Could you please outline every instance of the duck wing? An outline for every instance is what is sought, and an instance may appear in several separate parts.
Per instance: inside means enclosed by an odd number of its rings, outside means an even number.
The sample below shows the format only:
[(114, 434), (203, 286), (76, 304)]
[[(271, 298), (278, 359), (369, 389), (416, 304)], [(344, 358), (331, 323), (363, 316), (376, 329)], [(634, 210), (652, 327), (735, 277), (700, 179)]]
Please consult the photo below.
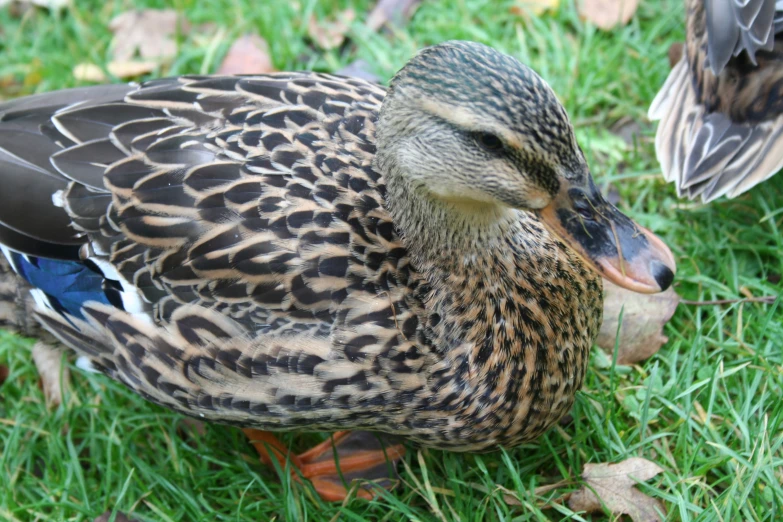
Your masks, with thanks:
[(735, 197), (772, 176), (783, 167), (783, 93), (778, 86), (783, 78), (783, 43), (777, 35), (783, 27), (783, 0), (751, 0), (745, 3), (732, 0), (699, 1), (689, 2), (687, 51), (672, 71), (651, 105), (648, 115), (651, 120), (660, 120), (656, 136), (656, 153), (666, 180), (677, 184), (678, 194), (708, 202), (722, 196)]
[(35, 96), (0, 105), (0, 207), (1, 243), (15, 271), (34, 286), (39, 319), (54, 335), (84, 355), (81, 365), (106, 372), (149, 399), (184, 412), (225, 421), (283, 428), (297, 424), (345, 427), (345, 416), (362, 417), (358, 401), (373, 401), (388, 391), (388, 381), (369, 382), (380, 371), (371, 354), (396, 354), (399, 324), (412, 335), (405, 299), (410, 272), (406, 253), (383, 206), (384, 184), (372, 166), (374, 154), (374, 121), (384, 95), (383, 89), (363, 81), (318, 74), (301, 73), (248, 77), (187, 77), (152, 81), (139, 86), (92, 87)]

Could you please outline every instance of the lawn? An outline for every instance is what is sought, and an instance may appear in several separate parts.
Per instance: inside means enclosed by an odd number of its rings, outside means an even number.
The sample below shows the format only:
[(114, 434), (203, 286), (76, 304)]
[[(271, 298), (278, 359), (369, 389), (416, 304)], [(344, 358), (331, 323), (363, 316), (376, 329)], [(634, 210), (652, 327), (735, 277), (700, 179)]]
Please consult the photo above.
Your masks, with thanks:
[[(89, 520), (114, 508), (142, 521), (253, 520), (598, 520), (606, 517), (574, 513), (567, 507), (566, 494), (579, 488), (585, 463), (616, 462), (636, 455), (656, 462), (667, 470), (639, 489), (665, 502), (670, 520), (782, 520), (783, 512), (783, 326), (780, 297), (772, 304), (739, 301), (746, 296), (779, 296), (783, 271), (783, 177), (773, 178), (742, 197), (705, 206), (677, 199), (673, 187), (663, 184), (654, 154), (654, 128), (645, 117), (648, 105), (669, 72), (668, 47), (684, 37), (682, 0), (644, 1), (629, 25), (604, 33), (581, 22), (570, 0), (563, 0), (560, 10), (527, 20), (509, 13), (514, 1), (466, 0), (425, 2), (403, 28), (374, 34), (362, 24), (373, 2), (369, 0), (247, 0), (111, 1), (78, 0), (61, 14), (35, 9), (19, 14), (0, 7), (0, 98), (76, 86), (71, 69), (81, 62), (107, 63), (111, 34), (106, 26), (112, 17), (132, 7), (175, 7), (194, 25), (213, 23), (216, 29), (183, 37), (177, 58), (162, 74), (213, 73), (235, 37), (254, 30), (267, 40), (275, 68), (333, 71), (362, 58), (384, 82), (419, 48), (448, 39), (474, 39), (507, 52), (534, 68), (551, 84), (567, 108), (598, 183), (617, 197), (619, 207), (668, 242), (679, 262), (675, 288), (683, 298), (700, 304), (681, 304), (664, 332), (670, 339), (656, 355), (638, 366), (613, 366), (595, 353), (584, 389), (578, 395), (572, 421), (556, 427), (534, 444), (488, 455), (468, 455), (410, 448), (401, 471), (402, 487), (371, 502), (353, 499), (341, 504), (323, 503), (307, 487), (281, 482), (274, 471), (262, 467), (239, 429), (207, 424), (203, 434), (183, 422), (183, 417), (151, 405), (106, 378), (73, 370), (63, 405), (47, 411), (29, 350), (31, 342), (0, 331), (0, 362), (11, 370), (0, 390), (0, 520)], [(315, 51), (306, 39), (309, 14), (321, 19), (348, 6), (356, 11), (348, 46), (328, 52)], [(323, 434), (285, 435), (295, 448), (304, 448)]]

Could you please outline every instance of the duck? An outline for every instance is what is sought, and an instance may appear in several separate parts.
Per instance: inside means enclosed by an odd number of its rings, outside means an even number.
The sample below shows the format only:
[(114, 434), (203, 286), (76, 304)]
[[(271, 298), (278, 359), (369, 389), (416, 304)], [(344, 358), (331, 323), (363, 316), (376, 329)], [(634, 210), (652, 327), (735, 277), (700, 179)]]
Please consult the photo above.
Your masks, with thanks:
[[(636, 292), (657, 293), (671, 286), (677, 267), (665, 242), (606, 202), (596, 186), (563, 106), (541, 76), (514, 58), (477, 42), (449, 41), (420, 50), (393, 78), (388, 88), (359, 79), (312, 72), (290, 72), (248, 76), (184, 76), (128, 85), (88, 86), (19, 98), (0, 104), (0, 244), (15, 278), (32, 293), (34, 318), (60, 342), (76, 352), (78, 368), (104, 374), (152, 402), (199, 419), (243, 428), (267, 465), (277, 459), (329, 501), (346, 498), (346, 478), (381, 480), (405, 450), (403, 442), (455, 452), (485, 452), (536, 439), (569, 411), (582, 384), (602, 316), (602, 276)], [(274, 432), (303, 431), (337, 432), (327, 441), (301, 454), (292, 454)], [(372, 495), (372, 481), (359, 495)]]
[(723, 196), (729, 199), (739, 196), (777, 173), (783, 166), (783, 92), (780, 86), (783, 79), (783, 0), (758, 0), (751, 2), (724, 0), (686, 0), (686, 40), (682, 54), (649, 108), (648, 117), (658, 123), (655, 144), (657, 158), (666, 181), (675, 183), (678, 195), (708, 203)]

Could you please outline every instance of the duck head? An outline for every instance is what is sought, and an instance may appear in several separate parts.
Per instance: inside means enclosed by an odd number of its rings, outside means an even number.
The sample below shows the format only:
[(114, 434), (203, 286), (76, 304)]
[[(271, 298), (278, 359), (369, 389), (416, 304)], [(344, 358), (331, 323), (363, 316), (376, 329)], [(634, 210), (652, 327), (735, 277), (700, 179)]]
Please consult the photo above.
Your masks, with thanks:
[(468, 211), (496, 215), (504, 209), (515, 209), (535, 213), (548, 230), (578, 254), (586, 264), (615, 284), (638, 292), (651, 293), (663, 291), (671, 285), (675, 272), (675, 261), (669, 248), (653, 233), (637, 224), (604, 199), (596, 187), (565, 110), (551, 89), (538, 74), (515, 59), (486, 46), (471, 42), (451, 41), (425, 49), (412, 59), (393, 79), (380, 113), (377, 128), (378, 149), (376, 165), (383, 172), (391, 170), (406, 178), (407, 185), (425, 192), (431, 199)]

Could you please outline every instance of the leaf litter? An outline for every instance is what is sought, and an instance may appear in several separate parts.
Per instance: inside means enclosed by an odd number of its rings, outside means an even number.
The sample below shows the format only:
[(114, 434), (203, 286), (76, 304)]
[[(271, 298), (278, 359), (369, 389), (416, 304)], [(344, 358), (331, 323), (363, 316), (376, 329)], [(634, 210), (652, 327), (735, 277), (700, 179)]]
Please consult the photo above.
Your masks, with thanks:
[(421, 0), (379, 0), (368, 16), (366, 22), (366, 26), (373, 31), (377, 31), (387, 25), (403, 26), (413, 15)]
[(559, 8), (559, 0), (518, 0), (509, 8), (509, 12), (515, 16), (519, 16), (526, 19), (530, 16), (540, 16), (546, 12), (555, 11)]
[[(114, 34), (111, 44), (111, 59), (105, 69), (115, 77), (123, 79), (132, 78), (153, 72), (159, 67), (170, 63), (176, 55), (178, 47), (175, 37), (179, 34), (187, 34), (191, 28), (184, 16), (172, 9), (143, 9), (123, 12), (109, 22), (109, 28)], [(83, 81), (101, 82), (107, 80), (103, 71), (97, 64), (83, 63), (75, 67), (73, 73), (76, 78)]]
[[(413, 16), (417, 8), (421, 4), (421, 0), (379, 0), (370, 12), (365, 22), (365, 26), (375, 33), (385, 27), (403, 27)], [(374, 83), (380, 83), (381, 79), (372, 69), (371, 65), (365, 60), (361, 58), (338, 70), (335, 74), (359, 78)]]
[(608, 31), (618, 25), (626, 25), (634, 15), (639, 5), (639, 0), (578, 0), (577, 5), (577, 9), (581, 18), (590, 22), (600, 29)]
[(240, 37), (233, 42), (217, 71), (217, 74), (233, 75), (238, 74), (263, 74), (270, 73), (275, 71), (269, 52), (269, 48), (267, 42), (257, 34), (247, 34)]
[(356, 14), (354, 10), (350, 8), (339, 12), (335, 15), (323, 20), (316, 19), (315, 16), (311, 16), (308, 23), (308, 34), (311, 40), (319, 47), (324, 50), (331, 50), (339, 47), (345, 42), (347, 33), (350, 29), (350, 24), (354, 21)]
[(600, 463), (596, 464), (586, 464), (582, 476), (585, 484), (570, 496), (568, 504), (572, 510), (593, 513), (604, 512), (604, 507), (614, 515), (626, 514), (635, 522), (654, 522), (662, 520), (661, 515), (666, 513), (665, 508), (661, 501), (639, 491), (636, 487), (637, 483), (649, 480), (665, 470), (657, 464), (641, 457), (633, 457), (615, 464)]
[[(624, 289), (604, 279), (604, 289), (603, 322), (600, 328), (596, 344), (611, 355), (617, 345), (617, 364), (626, 365), (639, 362), (654, 355), (668, 339), (663, 333), (663, 328), (672, 317), (680, 301), (680, 297), (671, 287), (664, 292), (657, 294), (641, 294)], [(622, 309), (622, 325), (620, 325), (620, 315)], [(618, 337), (618, 324), (620, 328)]]
[(68, 367), (62, 364), (64, 350), (60, 348), (54, 348), (43, 342), (39, 341), (32, 347), (32, 356), (40, 377), (40, 385), (43, 392), (48, 407), (56, 407), (62, 403), (62, 391), (68, 384), (70, 375)]

